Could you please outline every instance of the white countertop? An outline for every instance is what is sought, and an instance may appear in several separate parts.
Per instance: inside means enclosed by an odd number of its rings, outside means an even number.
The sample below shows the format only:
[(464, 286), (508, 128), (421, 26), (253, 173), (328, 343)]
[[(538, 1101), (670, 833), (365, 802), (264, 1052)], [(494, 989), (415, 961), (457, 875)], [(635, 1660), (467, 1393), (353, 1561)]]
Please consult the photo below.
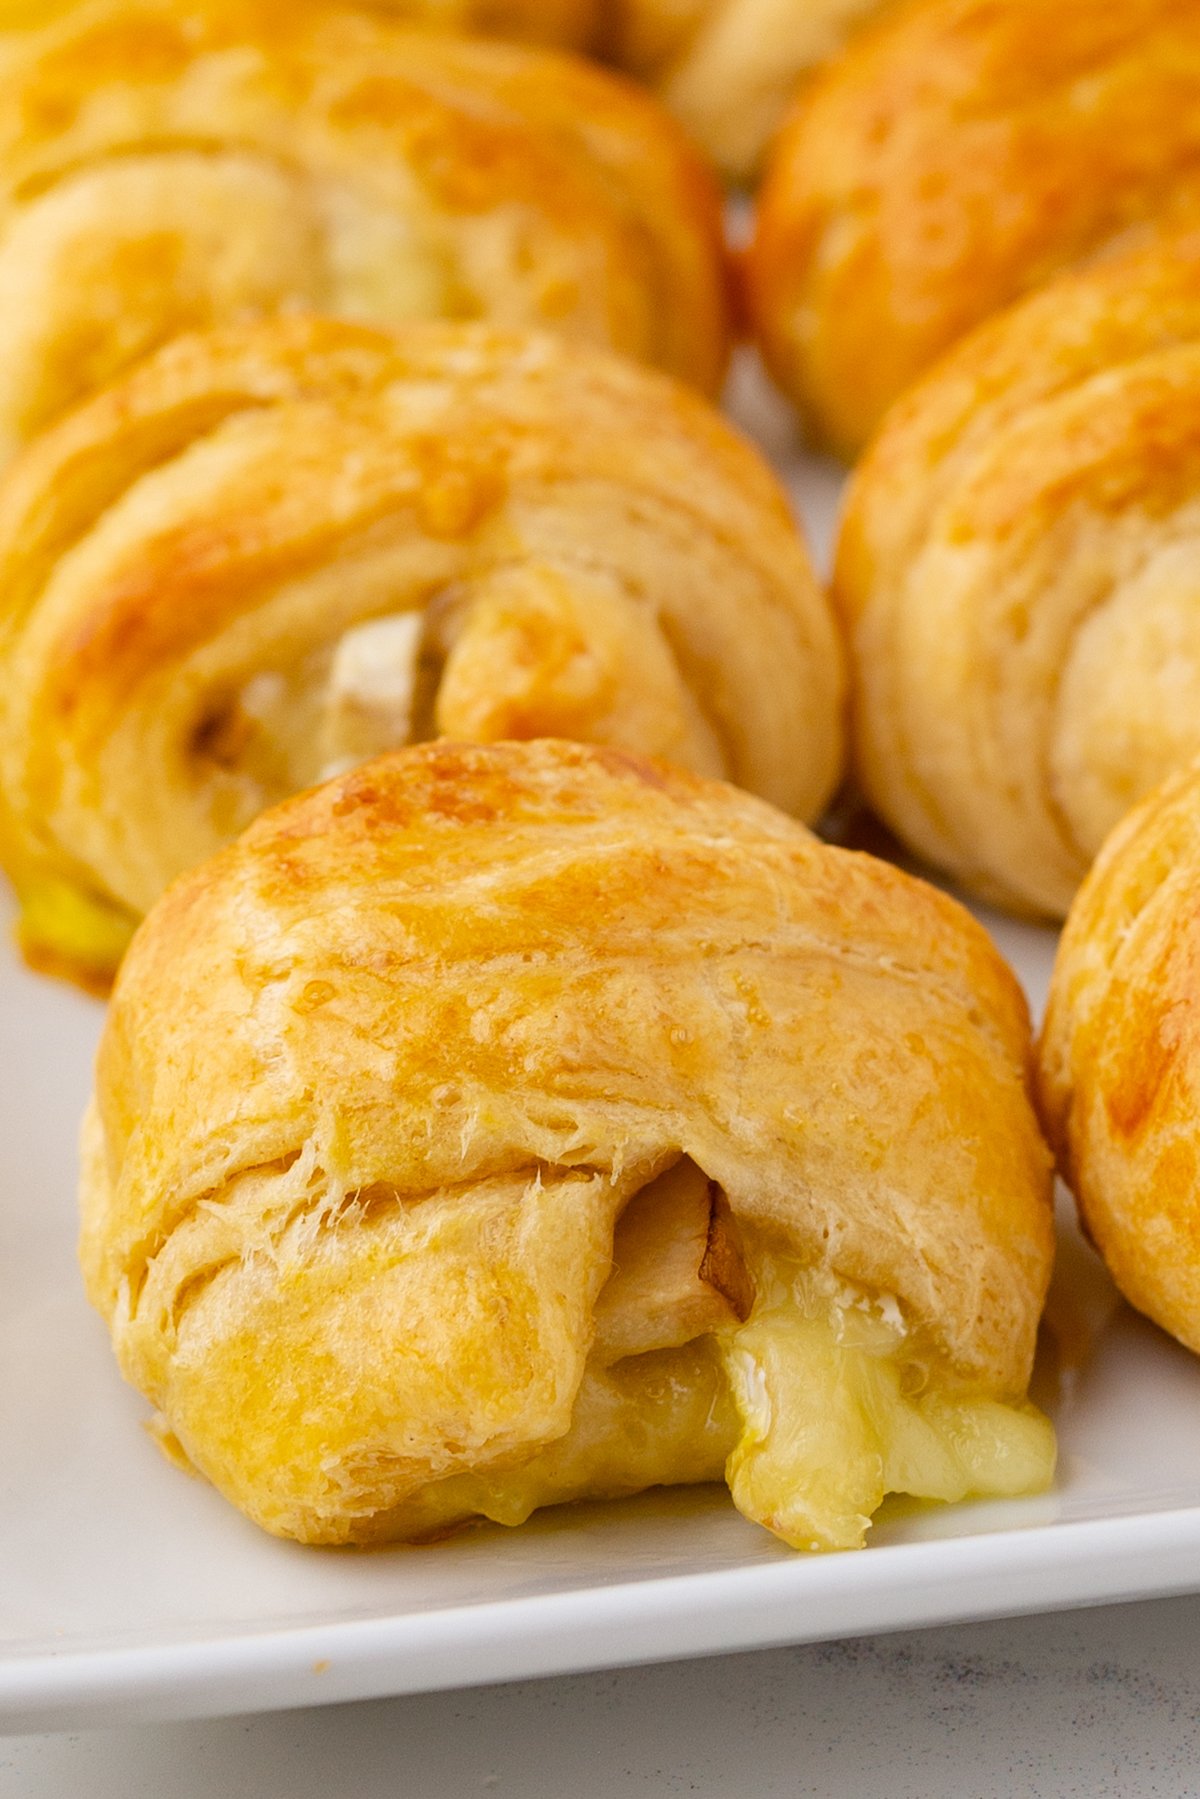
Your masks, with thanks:
[(620, 1799), (681, 1793), (708, 1799), (865, 1799), (1180, 1799), (1200, 1793), (1200, 1598), (1186, 1598), (485, 1689), (262, 1717), (63, 1736), (0, 1739), (0, 1799), (472, 1799)]

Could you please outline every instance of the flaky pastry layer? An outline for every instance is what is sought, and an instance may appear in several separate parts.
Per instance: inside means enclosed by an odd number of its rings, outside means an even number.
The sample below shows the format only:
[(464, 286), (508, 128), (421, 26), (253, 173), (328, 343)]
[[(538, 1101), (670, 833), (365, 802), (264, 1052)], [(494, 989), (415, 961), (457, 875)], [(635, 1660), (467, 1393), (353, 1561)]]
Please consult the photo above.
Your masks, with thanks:
[(814, 816), (838, 779), (842, 747), (842, 661), (836, 630), (779, 486), (758, 454), (689, 390), (627, 362), (481, 326), (423, 324), (396, 334), (301, 318), (179, 341), (67, 420), (30, 450), (0, 494), (0, 852), (25, 902), (25, 943), (35, 954), (110, 973), (133, 923), (175, 875), (212, 853), (270, 803), (383, 749), (444, 734), (480, 740), (556, 736), (622, 744), (735, 780), (799, 815)]
[[(585, 50), (595, 47), (601, 9), (600, 0), (340, 0), (345, 6), (424, 28), (454, 30)], [(0, 31), (21, 31), (42, 26), (81, 6), (89, 5), (92, 0), (0, 0)], [(309, 0), (293, 0), (293, 6), (307, 4)]]
[(879, 11), (888, 0), (617, 0), (607, 8), (602, 41), (619, 62), (650, 82), (668, 106), (729, 179), (746, 183), (758, 173), (766, 148), (783, 119), (805, 74), (840, 48), (855, 25)]
[(83, 0), (31, 30), (0, 32), (0, 308), (7, 324), (0, 348), (0, 459), (137, 359), (180, 332), (301, 308), (383, 325), (415, 317), (482, 318), (621, 350), (709, 389), (719, 385), (728, 343), (718, 194), (700, 159), (652, 100), (595, 66), (559, 53), (416, 30), (339, 0)]
[[(1018, 988), (981, 929), (945, 897), (882, 863), (830, 848), (747, 794), (609, 750), (544, 742), (486, 747), (431, 745), (380, 759), (266, 815), (226, 852), (172, 887), (139, 932), (113, 992), (86, 1143), (82, 1256), (90, 1294), (111, 1325), (121, 1365), (191, 1462), (267, 1528), (315, 1542), (422, 1535), (476, 1512), (512, 1521), (543, 1501), (728, 1473), (740, 1505), (793, 1542), (831, 1547), (858, 1541), (888, 1486), (945, 1497), (1039, 1485), (1053, 1466), (1048, 1428), (1021, 1409), (1052, 1252), (1048, 1158), (1028, 1104), (1028, 1018)], [(828, 1440), (803, 1424), (815, 1404)]]
[(1173, 0), (909, 0), (855, 38), (806, 91), (775, 145), (760, 199), (756, 240), (747, 263), (752, 310), (770, 366), (823, 441), (850, 458), (859, 451), (892, 401), (965, 331), (1062, 268), (1088, 259), (1171, 207), (1195, 212), (1200, 148), (1200, 11)]
[(1061, 916), (1111, 828), (1169, 772), (1200, 750), (1200, 448), (1194, 421), (1200, 398), (1200, 233), (1165, 227), (1127, 253), (1062, 278), (978, 329), (893, 408), (852, 481), (844, 507), (834, 586), (852, 650), (855, 752), (859, 776), (872, 803), (904, 840), (965, 884), (1010, 907)]
[(1039, 1050), (1039, 1106), (1064, 1177), (1075, 1193), (1083, 1221), (1126, 1299), (1194, 1350), (1200, 1352), (1200, 1095), (1200, 929), (1195, 902), (1200, 876), (1200, 767), (1194, 763), (1167, 780), (1115, 829), (1074, 903), (1060, 942)]

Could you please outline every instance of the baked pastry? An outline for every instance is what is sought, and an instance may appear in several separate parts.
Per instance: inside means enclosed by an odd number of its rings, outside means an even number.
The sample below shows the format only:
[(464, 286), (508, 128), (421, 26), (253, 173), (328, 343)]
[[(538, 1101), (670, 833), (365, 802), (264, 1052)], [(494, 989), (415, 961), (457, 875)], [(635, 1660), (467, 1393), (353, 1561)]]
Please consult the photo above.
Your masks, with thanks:
[(1169, 206), (1195, 207), (1200, 170), (1200, 8), (1172, 0), (913, 0), (862, 32), (807, 90), (777, 143), (760, 199), (756, 239), (746, 264), (751, 310), (772, 371), (824, 441), (847, 456), (858, 452), (890, 402), (968, 328), (1066, 266), (1087, 260)]
[(1125, 1298), (1193, 1350), (1200, 1351), (1200, 1043), (1196, 969), (1200, 946), (1196, 901), (1200, 872), (1200, 765), (1177, 771), (1122, 822), (1109, 839), (1074, 904), (1060, 943), (1039, 1052), (1039, 1084), (1042, 1115), (1088, 1231)]
[(609, 9), (610, 44), (617, 60), (652, 84), (673, 112), (731, 180), (747, 182), (757, 174), (764, 152), (794, 97), (802, 76), (841, 47), (853, 26), (881, 9), (885, 0), (617, 0)]
[(831, 847), (745, 793), (615, 751), (547, 741), (526, 745), (427, 745), (376, 760), (263, 816), (232, 848), (175, 884), (139, 931), (113, 992), (86, 1134), (82, 1252), (89, 1293), (110, 1324), (123, 1373), (157, 1408), (162, 1437), (265, 1528), (312, 1543), (423, 1537), (475, 1515), (515, 1524), (540, 1503), (727, 1476), (739, 1508), (800, 1548), (857, 1546), (887, 1489), (943, 1499), (1038, 1489), (1053, 1472), (1052, 1430), (1023, 1400), (1052, 1253), (1048, 1158), (1027, 1097), (1028, 1021), (1021, 993), (983, 931), (952, 901), (887, 865)]
[(343, 4), (358, 4), (388, 17), (428, 27), (447, 28), (539, 44), (551, 44), (583, 51), (593, 48), (606, 0), (343, 0)]
[(483, 317), (514, 327), (543, 326), (575, 341), (617, 348), (712, 390), (719, 384), (728, 348), (719, 193), (698, 158), (653, 100), (594, 66), (546, 51), (411, 30), (332, 0), (88, 0), (38, 30), (0, 35), (0, 306), (6, 323), (0, 363), (0, 458), (146, 352), (178, 333), (296, 307), (388, 325), (414, 316)]
[(24, 942), (36, 960), (109, 975), (134, 923), (172, 877), (211, 853), (273, 801), (382, 749), (441, 734), (484, 740), (550, 735), (629, 745), (732, 779), (805, 818), (817, 814), (841, 772), (842, 661), (837, 632), (780, 488), (757, 453), (688, 389), (626, 361), (480, 325), (417, 324), (398, 334), (301, 317), (179, 340), (46, 434), (16, 466), (0, 498), (0, 855), (24, 900)]
[(1061, 916), (1113, 824), (1170, 770), (1200, 751), (1200, 618), (1195, 604), (1200, 458), (1192, 422), (1200, 402), (1200, 232), (1176, 231), (1051, 285), (977, 330), (892, 409), (854, 478), (845, 504), (834, 586), (852, 647), (857, 773), (873, 806), (908, 844), (971, 888), (1014, 908)]
[[(431, 29), (447, 29), (586, 51), (594, 47), (601, 9), (600, 0), (340, 0), (340, 4)], [(0, 0), (0, 31), (41, 26), (89, 0)], [(294, 5), (308, 4), (308, 0), (293, 0)]]

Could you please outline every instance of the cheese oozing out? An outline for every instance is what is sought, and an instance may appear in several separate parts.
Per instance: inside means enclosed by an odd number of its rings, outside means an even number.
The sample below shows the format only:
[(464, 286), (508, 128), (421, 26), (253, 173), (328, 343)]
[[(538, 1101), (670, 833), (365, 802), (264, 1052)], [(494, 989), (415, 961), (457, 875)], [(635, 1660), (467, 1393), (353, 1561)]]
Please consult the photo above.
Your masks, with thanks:
[(739, 1241), (725, 1198), (686, 1158), (632, 1200), (617, 1224), (613, 1273), (596, 1306), (594, 1343), (567, 1434), (516, 1466), (437, 1482), (405, 1506), (405, 1529), (434, 1532), (471, 1515), (516, 1525), (541, 1506), (583, 1497), (616, 1496), (659, 1486), (726, 1479), (739, 1510), (798, 1549), (821, 1551), (859, 1547), (887, 1493), (945, 1502), (985, 1496), (1013, 1497), (1043, 1490), (1054, 1477), (1055, 1441), (1051, 1423), (1028, 1402), (966, 1389), (911, 1327), (892, 1296), (874, 1296), (824, 1270), (807, 1267), (764, 1244)]
[(740, 1420), (739, 1436), (725, 1474), (737, 1507), (797, 1548), (817, 1551), (860, 1547), (880, 1504), (889, 1492), (951, 1503), (973, 1496), (1012, 1497), (1044, 1490), (1053, 1478), (1056, 1452), (1052, 1425), (1032, 1404), (966, 1388), (907, 1327), (894, 1298), (870, 1295), (843, 1280), (766, 1252), (754, 1258), (759, 1294), (749, 1322), (722, 1338), (722, 1357)]

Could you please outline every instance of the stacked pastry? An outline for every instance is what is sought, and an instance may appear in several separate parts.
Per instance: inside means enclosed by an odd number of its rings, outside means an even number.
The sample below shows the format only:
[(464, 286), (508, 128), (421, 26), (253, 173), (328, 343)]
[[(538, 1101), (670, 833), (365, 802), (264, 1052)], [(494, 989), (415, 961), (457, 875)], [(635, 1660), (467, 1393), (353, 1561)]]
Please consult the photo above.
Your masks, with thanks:
[(1040, 1107), (1066, 1179), (1075, 1191), (1085, 1224), (1126, 1298), (1192, 1349), (1200, 1353), (1200, 1270), (1196, 1248), (1200, 1225), (1200, 1005), (1197, 994), (1197, 889), (1200, 882), (1200, 765), (1192, 764), (1168, 780), (1115, 830), (1078, 897), (1061, 941), (1039, 1056)]
[(834, 587), (851, 654), (856, 774), (868, 800), (907, 845), (981, 895), (1016, 909), (1061, 917), (1109, 828), (1170, 769), (1199, 749), (1200, 649), (1191, 617), (1190, 510), (1200, 485), (1189, 439), (1198, 285), (1196, 149), (1200, 142), (1200, 13), (1159, 0), (1119, 0), (1101, 9), (1077, 0), (913, 0), (862, 32), (807, 90), (775, 150), (747, 263), (752, 310), (766, 357), (821, 439), (851, 454), (871, 438), (845, 500)]
[(1200, 1135), (1195, 1128), (1195, 946), (1200, 734), (1200, 452), (1193, 423), (1200, 400), (1200, 100), (1200, 11), (1165, 0), (911, 0), (864, 33), (810, 85), (774, 149), (747, 264), (749, 304), (767, 360), (818, 440), (848, 456), (864, 451), (845, 502), (833, 587), (851, 655), (854, 763), (865, 796), (904, 842), (963, 885), (1008, 908), (1060, 918), (1081, 886), (1062, 944), (1041, 1056), (1042, 1114), (1086, 1223), (1126, 1296), (1191, 1347), (1200, 1349), (1200, 1284), (1194, 1238), (1200, 1207)]
[[(9, 326), (0, 360), (0, 630), (0, 855), (18, 891), (31, 959), (114, 991), (85, 1136), (83, 1268), (128, 1378), (151, 1400), (161, 1441), (270, 1531), (319, 1544), (422, 1538), (477, 1517), (517, 1523), (539, 1504), (725, 1477), (742, 1512), (805, 1549), (857, 1546), (889, 1491), (942, 1500), (1037, 1491), (1053, 1475), (1053, 1432), (1025, 1398), (1052, 1252), (1049, 1160), (1029, 1098), (1033, 1060), (1025, 1001), (985, 934), (958, 906), (912, 878), (809, 836), (843, 766), (843, 656), (834, 617), (772, 474), (698, 392), (719, 382), (727, 337), (714, 183), (652, 100), (569, 58), (428, 32), (320, 0), (79, 0), (0, 35), (0, 285)], [(464, 9), (474, 21), (515, 25), (523, 9)], [(566, 7), (540, 21), (556, 37), (583, 16)]]
[[(881, 10), (890, 0), (338, 0), (341, 8), (442, 32), (477, 34), (586, 52), (647, 82), (728, 179), (742, 184), (757, 177), (766, 148), (807, 72), (841, 45), (859, 21)], [(0, 31), (25, 30), (87, 4), (90, 0), (0, 0)], [(287, 10), (292, 15), (309, 0), (297, 0)]]

